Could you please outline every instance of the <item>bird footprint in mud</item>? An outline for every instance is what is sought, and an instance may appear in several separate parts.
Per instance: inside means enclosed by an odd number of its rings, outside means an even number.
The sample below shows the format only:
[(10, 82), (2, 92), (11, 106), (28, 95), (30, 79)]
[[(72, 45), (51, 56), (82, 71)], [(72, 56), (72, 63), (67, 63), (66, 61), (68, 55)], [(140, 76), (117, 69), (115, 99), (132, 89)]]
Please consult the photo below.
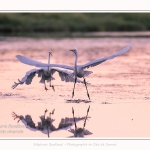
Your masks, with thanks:
[(12, 112), (12, 117), (15, 119), (13, 120), (18, 119), (18, 124), (21, 121), (26, 127), (28, 129), (31, 131), (40, 131), (44, 134), (47, 134), (49, 138), (50, 136), (50, 132), (56, 131), (60, 129), (65, 129), (70, 126), (71, 126), (75, 123), (74, 120), (74, 118), (77, 122), (91, 117), (89, 117), (85, 116), (87, 117), (70, 118), (66, 117), (61, 119), (58, 125), (58, 127), (55, 127), (53, 124), (53, 123), (55, 120), (56, 119), (52, 119), (52, 115), (54, 115), (55, 109), (53, 109), (53, 111), (49, 113), (49, 117), (48, 115), (46, 119), (46, 113), (48, 112), (47, 108), (44, 112), (44, 115), (40, 116), (40, 122), (37, 123), (37, 126), (33, 121), (31, 115), (25, 115), (25, 117), (21, 115), (17, 115), (15, 112)]

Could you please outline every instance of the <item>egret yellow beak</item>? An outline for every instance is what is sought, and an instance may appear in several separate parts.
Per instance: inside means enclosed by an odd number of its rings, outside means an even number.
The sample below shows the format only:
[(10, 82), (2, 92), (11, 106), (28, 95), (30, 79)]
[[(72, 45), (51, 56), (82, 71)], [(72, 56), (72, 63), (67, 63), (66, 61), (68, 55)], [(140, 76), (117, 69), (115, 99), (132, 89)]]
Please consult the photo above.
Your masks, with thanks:
[(69, 51), (73, 51), (71, 52), (75, 53), (73, 48), (72, 50)]

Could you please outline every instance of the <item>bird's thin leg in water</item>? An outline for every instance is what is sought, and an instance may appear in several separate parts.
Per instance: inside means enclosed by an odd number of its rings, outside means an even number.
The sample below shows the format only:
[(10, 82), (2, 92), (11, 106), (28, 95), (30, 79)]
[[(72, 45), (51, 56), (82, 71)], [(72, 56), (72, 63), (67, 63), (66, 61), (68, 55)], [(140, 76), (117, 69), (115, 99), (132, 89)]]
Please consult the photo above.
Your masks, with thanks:
[(77, 76), (75, 79), (74, 86), (72, 94), (72, 99), (74, 95), (74, 93), (75, 85), (77, 80)]
[(85, 86), (86, 88), (87, 94), (90, 101), (90, 98), (87, 87), (85, 78), (83, 76)]
[(50, 79), (50, 87), (52, 87), (53, 91), (55, 91), (54, 87), (51, 83), (51, 77)]
[(75, 125), (75, 136), (76, 138), (77, 127), (74, 115), (74, 110), (72, 106), (72, 112)]
[(89, 105), (87, 112), (87, 115), (86, 115), (83, 127), (83, 130), (86, 124), (86, 122), (88, 115), (90, 107)]
[(44, 79), (45, 90), (47, 91), (48, 90), (46, 86), (45, 80)]

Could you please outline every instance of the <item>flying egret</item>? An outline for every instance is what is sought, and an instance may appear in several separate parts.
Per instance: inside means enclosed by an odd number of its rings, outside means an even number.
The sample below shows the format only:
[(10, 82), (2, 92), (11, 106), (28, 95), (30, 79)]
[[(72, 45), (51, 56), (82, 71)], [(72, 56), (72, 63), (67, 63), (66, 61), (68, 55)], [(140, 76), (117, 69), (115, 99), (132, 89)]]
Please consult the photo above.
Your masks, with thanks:
[[(46, 81), (47, 79), (47, 82), (50, 82), (50, 88), (51, 86), (54, 92), (55, 90), (53, 85), (51, 85), (51, 80), (55, 80), (55, 78), (53, 76), (54, 73), (57, 72), (58, 72), (60, 77), (62, 81), (69, 82), (74, 82), (74, 78), (68, 75), (72, 74), (66, 70), (61, 70), (57, 68), (53, 68), (49, 66), (47, 67), (43, 67), (39, 69), (32, 69), (25, 73), (27, 74), (20, 80), (18, 79), (19, 82), (18, 83), (14, 82), (14, 85), (12, 87), (13, 89), (17, 87), (20, 84), (26, 83), (27, 85), (31, 84), (32, 81), (36, 74), (38, 74), (38, 77), (41, 77), (40, 83), (44, 83), (45, 89), (47, 92), (48, 88), (46, 86), (45, 80)], [(49, 51), (48, 64), (50, 64), (50, 55), (52, 55), (51, 51)], [(76, 82), (80, 83), (84, 83), (84, 82), (78, 79), (78, 81)]]
[(75, 61), (73, 66), (70, 66), (62, 64), (47, 64), (37, 61), (31, 59), (20, 55), (16, 55), (17, 59), (21, 62), (28, 65), (39, 67), (49, 67), (47, 66), (54, 67), (59, 67), (71, 70), (75, 71), (74, 72), (68, 76), (70, 76), (75, 77), (74, 84), (73, 93), (72, 91), (72, 96), (73, 98), (74, 94), (75, 85), (77, 81), (77, 77), (82, 78), (84, 79), (84, 83), (86, 87), (88, 98), (89, 96), (89, 100), (90, 98), (87, 88), (85, 77), (86, 76), (87, 76), (93, 72), (85, 70), (83, 70), (87, 68), (96, 66), (106, 61), (107, 60), (109, 60), (121, 55), (128, 51), (131, 47), (133, 43), (131, 43), (131, 44), (127, 46), (121, 50), (117, 52), (112, 55), (95, 60), (94, 60), (82, 65), (77, 65), (78, 56), (78, 52), (76, 48), (75, 48), (70, 51), (74, 52), (75, 56)]
[(87, 114), (85, 118), (83, 128), (79, 128), (77, 127), (76, 122), (74, 115), (74, 110), (72, 107), (72, 112), (75, 126), (75, 130), (73, 129), (67, 130), (75, 135), (73, 136), (75, 137), (84, 137), (84, 135), (87, 135), (92, 134), (90, 131), (86, 130), (85, 129), (86, 122), (88, 115), (90, 107), (90, 105), (87, 110)]

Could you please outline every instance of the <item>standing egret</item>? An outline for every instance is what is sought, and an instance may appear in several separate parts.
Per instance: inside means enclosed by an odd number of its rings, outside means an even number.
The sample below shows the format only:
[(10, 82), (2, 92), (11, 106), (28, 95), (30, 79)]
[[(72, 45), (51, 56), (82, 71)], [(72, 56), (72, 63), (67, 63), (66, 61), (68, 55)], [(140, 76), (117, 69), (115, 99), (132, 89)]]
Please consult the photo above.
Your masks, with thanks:
[(16, 55), (17, 59), (21, 62), (32, 66), (41, 67), (49, 67), (47, 66), (55, 67), (59, 67), (75, 71), (71, 74), (69, 76), (75, 77), (74, 84), (73, 93), (72, 91), (72, 96), (73, 98), (74, 94), (75, 85), (77, 81), (77, 77), (82, 78), (83, 76), (85, 87), (86, 85), (87, 94), (90, 100), (89, 92), (88, 94), (88, 92), (86, 83), (85, 78), (85, 76), (87, 76), (93, 72), (85, 70), (83, 70), (87, 68), (96, 66), (106, 61), (107, 60), (113, 59), (114, 58), (123, 54), (129, 50), (131, 48), (132, 44), (131, 44), (127, 46), (121, 50), (117, 52), (112, 55), (95, 60), (94, 60), (82, 65), (77, 65), (78, 56), (78, 52), (76, 48), (75, 48), (71, 50), (75, 55), (75, 62), (73, 66), (63, 65), (65, 64), (47, 64), (37, 61), (31, 59), (20, 55)]
[[(55, 77), (54, 79), (53, 75), (56, 71), (58, 72), (60, 77), (62, 81), (69, 82), (74, 82), (74, 78), (68, 75), (71, 75), (69, 74), (71, 73), (66, 70), (61, 70), (57, 68), (58, 69), (54, 68), (53, 68), (49, 66), (48, 67), (43, 67), (39, 69), (32, 69), (25, 73), (27, 74), (20, 80), (18, 79), (19, 82), (18, 83), (14, 82), (14, 85), (12, 87), (13, 89), (17, 87), (20, 84), (26, 83), (27, 85), (31, 84), (32, 80), (37, 73), (39, 78), (40, 76), (41, 78), (40, 83), (44, 83), (45, 89), (47, 92), (48, 88), (47, 89), (46, 85), (45, 81), (47, 80), (47, 82), (50, 82), (50, 88), (51, 86), (54, 92), (55, 90), (53, 85), (51, 85), (51, 80), (55, 80)], [(50, 55), (52, 55), (51, 51), (49, 51), (48, 64), (49, 65), (50, 63)], [(83, 81), (77, 80), (78, 83), (83, 83)]]

